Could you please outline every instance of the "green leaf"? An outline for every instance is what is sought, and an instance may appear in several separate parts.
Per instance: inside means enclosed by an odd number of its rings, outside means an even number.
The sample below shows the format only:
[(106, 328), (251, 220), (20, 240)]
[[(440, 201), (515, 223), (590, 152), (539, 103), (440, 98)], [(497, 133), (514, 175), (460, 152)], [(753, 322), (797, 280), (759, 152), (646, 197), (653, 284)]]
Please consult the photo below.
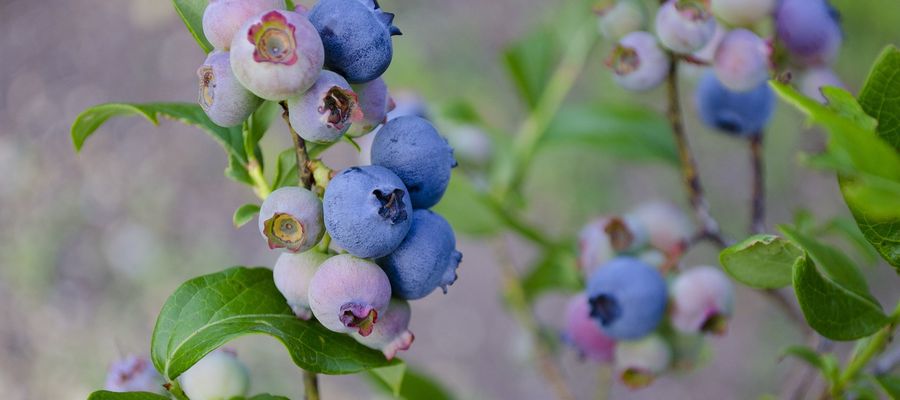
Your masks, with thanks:
[(751, 287), (769, 289), (779, 288), (790, 285), (792, 280), (792, 268), (797, 259), (803, 255), (802, 251), (788, 240), (772, 235), (761, 234), (752, 236), (723, 250), (719, 256), (720, 262), (726, 272), (737, 281)]
[(807, 255), (798, 259), (794, 267), (793, 282), (794, 289), (805, 318), (811, 327), (823, 336), (833, 340), (854, 340), (873, 334), (890, 321), (878, 304), (868, 298), (860, 296), (829, 277), (817, 268), (811, 257)]
[(660, 114), (648, 108), (610, 103), (588, 105), (584, 104), (568, 106), (560, 110), (543, 139), (542, 145), (555, 145), (564, 144), (568, 145), (589, 146), (597, 150), (626, 159), (635, 159), (661, 161), (677, 166), (680, 158), (668, 124)]
[(296, 7), (296, 6), (293, 0), (285, 0), (286, 8), (288, 10), (289, 10), (293, 11)]
[(375, 388), (381, 390), (397, 399), (404, 400), (417, 400), (421, 399), (436, 400), (451, 400), (454, 398), (449, 391), (433, 378), (418, 372), (408, 366), (402, 378), (402, 382), (398, 393), (395, 393), (393, 388), (387, 383), (372, 372), (378, 369), (370, 371), (366, 375)]
[(299, 178), (297, 172), (297, 168), (296, 155), (294, 149), (290, 148), (283, 151), (279, 154), (276, 166), (276, 170), (274, 180), (272, 187), (273, 190), (286, 186), (297, 186), (299, 182)]
[(159, 315), (152, 337), (151, 354), (155, 367), (169, 380), (175, 379), (208, 353), (231, 340), (244, 335), (260, 333), (270, 335), (284, 344), (295, 364), (308, 371), (327, 374), (347, 374), (392, 364), (379, 352), (359, 344), (348, 335), (331, 332), (315, 321), (300, 320), (295, 316), (274, 284), (271, 269), (236, 267), (221, 272), (203, 276), (187, 281), (170, 296)]
[(875, 131), (878, 124), (877, 120), (868, 115), (850, 92), (842, 88), (829, 86), (822, 87), (822, 93), (827, 100), (827, 106), (839, 115), (852, 121), (862, 128), (868, 131)]
[(247, 399), (250, 400), (291, 400), (287, 397), (283, 396), (279, 396), (268, 394), (258, 394)]
[(148, 392), (115, 392), (102, 390), (104, 391), (94, 391), (88, 398), (88, 400), (167, 400), (170, 398), (159, 394)]
[(542, 293), (553, 290), (568, 292), (574, 292), (583, 288), (583, 283), (576, 262), (569, 253), (551, 252), (544, 255), (529, 271), (522, 279), (522, 286), (526, 300), (533, 301)]
[(395, 397), (399, 397), (403, 383), (404, 377), (406, 373), (407, 367), (405, 363), (399, 363), (395, 365), (385, 367), (377, 368), (367, 371), (367, 373), (378, 380), (386, 386), (388, 392), (392, 394)]
[(534, 32), (506, 48), (503, 53), (503, 61), (509, 75), (520, 95), (530, 109), (534, 109), (543, 93), (557, 63), (560, 57), (560, 43), (555, 29), (547, 29)]
[(896, 149), (900, 151), (900, 99), (897, 95), (900, 91), (900, 50), (893, 46), (887, 46), (876, 61), (859, 95), (859, 103), (864, 111), (878, 121), (878, 134)]
[(863, 256), (866, 262), (873, 263), (878, 259), (878, 253), (874, 248), (867, 240), (854, 221), (847, 218), (835, 217), (830, 220), (821, 228), (821, 232), (827, 234), (837, 234), (843, 237), (856, 248)]
[(205, 37), (202, 25), (202, 17), (208, 2), (207, 0), (173, 0), (173, 4), (177, 12), (192, 35), (205, 53), (208, 53), (213, 50), (213, 47)]
[(839, 365), (838, 361), (833, 354), (820, 354), (811, 348), (804, 346), (791, 346), (784, 350), (782, 357), (792, 356), (805, 362), (809, 365), (818, 369), (822, 374), (825, 379), (829, 382), (834, 382), (838, 379), (839, 371)]
[(447, 190), (441, 201), (432, 209), (447, 219), (456, 231), (473, 236), (488, 236), (496, 233), (505, 226), (486, 202), (485, 195), (477, 189), (465, 174), (454, 171)]
[(254, 182), (250, 176), (245, 163), (244, 163), (234, 155), (229, 155), (229, 162), (223, 174), (230, 179), (234, 180), (236, 182), (245, 184), (250, 186), (254, 186)]
[(894, 375), (884, 375), (875, 377), (875, 380), (884, 391), (886, 393), (893, 399), (900, 399), (900, 376)]
[(260, 209), (260, 205), (250, 203), (252, 204), (245, 204), (239, 207), (235, 212), (233, 216), (233, 223), (235, 227), (239, 228), (249, 222), (258, 214)]

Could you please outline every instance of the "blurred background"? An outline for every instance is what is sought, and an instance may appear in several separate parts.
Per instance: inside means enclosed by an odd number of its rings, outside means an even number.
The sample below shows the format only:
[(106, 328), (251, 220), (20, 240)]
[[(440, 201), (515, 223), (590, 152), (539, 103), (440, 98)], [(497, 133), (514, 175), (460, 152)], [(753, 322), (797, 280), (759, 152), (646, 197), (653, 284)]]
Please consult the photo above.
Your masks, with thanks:
[[(235, 265), (272, 265), (277, 255), (262, 246), (254, 223), (235, 230), (230, 219), (236, 207), (255, 200), (252, 192), (222, 176), (227, 161), (219, 146), (198, 130), (165, 120), (159, 128), (137, 118), (111, 120), (76, 155), (68, 132), (72, 122), (82, 109), (101, 102), (195, 101), (197, 68), (204, 56), (167, 0), (71, 0), (63, 2), (4, 0), (0, 2), (0, 299), (0, 393), (4, 399), (81, 399), (102, 386), (108, 364), (125, 353), (147, 354), (155, 317), (168, 295), (184, 280)], [(395, 58), (385, 78), (390, 87), (414, 90), (435, 106), (457, 99), (467, 99), (496, 127), (512, 132), (526, 112), (504, 70), (499, 54), (509, 43), (539, 27), (565, 28), (568, 16), (591, 11), (572, 2), (526, 0), (382, 0), (383, 8), (397, 14), (395, 22), (405, 34), (395, 38)], [(415, 346), (400, 357), (440, 380), (461, 399), (547, 399), (552, 394), (529, 361), (528, 337), (503, 307), (501, 276), (491, 241), (461, 236), (459, 246), (466, 256), (457, 282), (446, 295), (435, 294), (413, 304)], [(666, 199), (685, 204), (678, 173), (668, 166), (600, 156), (589, 147), (556, 146), (540, 152), (526, 185), (530, 220), (554, 234), (574, 235), (589, 217), (609, 212), (620, 212), (643, 200)], [(682, 375), (666, 375), (650, 388), (636, 392), (614, 385), (611, 398), (754, 398), (765, 393), (777, 393), (793, 361), (778, 362), (779, 349), (803, 340), (777, 309), (752, 290), (738, 290), (736, 317), (727, 336), (711, 340), (714, 351), (708, 364)], [(833, 176), (800, 167), (797, 152), (822, 149), (823, 137), (805, 128), (797, 112), (780, 105), (766, 141), (769, 226), (791, 221), (796, 210), (807, 209), (821, 219), (848, 215)], [(687, 125), (713, 212), (733, 235), (746, 231), (750, 172), (745, 144), (700, 127), (689, 100), (691, 84), (684, 84)], [(844, 17), (845, 41), (835, 69), (851, 90), (859, 89), (871, 63), (886, 43), (900, 44), (900, 7), (895, 0), (833, 1)], [(301, 397), (300, 374), (276, 340), (251, 336), (232, 343), (252, 371), (252, 390)], [(570, 100), (643, 104), (661, 110), (663, 90), (637, 96), (617, 88), (602, 63), (610, 44), (598, 45)], [(560, 350), (564, 374), (579, 398), (593, 398), (602, 375), (594, 364), (581, 363), (571, 351)], [(365, 381), (353, 376), (322, 377), (323, 399), (368, 398), (374, 395)], [(895, 274), (885, 267), (865, 269), (874, 293), (885, 303), (894, 301), (898, 293)], [(560, 326), (565, 295), (546, 295), (537, 304), (538, 320), (550, 326)], [(263, 139), (268, 158), (291, 144), (286, 131), (279, 125)], [(328, 161), (338, 169), (358, 162), (352, 148), (342, 143), (330, 152)], [(526, 244), (508, 238), (516, 268), (525, 269), (533, 255)], [(716, 249), (702, 246), (688, 255), (687, 264), (717, 264)], [(698, 74), (684, 73), (686, 83)]]

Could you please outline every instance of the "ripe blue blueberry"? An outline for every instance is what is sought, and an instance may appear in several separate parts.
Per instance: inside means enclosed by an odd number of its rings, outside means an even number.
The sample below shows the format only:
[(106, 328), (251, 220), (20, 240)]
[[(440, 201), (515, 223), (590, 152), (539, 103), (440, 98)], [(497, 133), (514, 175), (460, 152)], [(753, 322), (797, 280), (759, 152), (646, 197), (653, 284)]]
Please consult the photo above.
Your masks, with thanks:
[(738, 92), (754, 89), (769, 78), (769, 59), (770, 47), (766, 42), (754, 33), (745, 29), (735, 29), (726, 34), (716, 50), (714, 58), (714, 71), (720, 82), (729, 89)]
[(258, 221), (258, 227), (261, 234), (266, 240), (271, 249), (281, 248), (294, 253), (306, 251), (316, 245), (324, 237), (322, 203), (314, 193), (306, 189), (298, 187), (282, 187), (272, 192), (261, 205)]
[(306, 92), (299, 96), (287, 99), (291, 125), (297, 132), (299, 136), (308, 141), (319, 143), (331, 143), (336, 141), (350, 128), (351, 124), (362, 119), (362, 112), (358, 104), (357, 96), (343, 77), (331, 71), (323, 70), (315, 84)]
[(247, 20), (261, 13), (275, 9), (284, 9), (285, 5), (283, 0), (211, 0), (205, 9), (202, 19), (203, 32), (208, 41), (217, 49), (227, 51), (230, 47), (232, 39), (243, 23)]
[(833, 60), (837, 54), (842, 41), (842, 33), (837, 12), (826, 0), (782, 0), (775, 13), (775, 21), (777, 36), (795, 59), (809, 65), (817, 65), (826, 64)]
[(578, 351), (583, 358), (598, 362), (612, 362), (616, 342), (605, 334), (590, 316), (590, 306), (586, 293), (580, 293), (570, 299), (566, 306), (565, 317), (565, 328), (564, 339)]
[(312, 315), (309, 305), (308, 295), (310, 282), (318, 268), (330, 256), (315, 250), (311, 250), (303, 253), (282, 253), (277, 260), (273, 270), (274, 282), (279, 291), (285, 298), (297, 317), (304, 320), (310, 319)]
[(363, 115), (361, 120), (353, 124), (347, 134), (352, 137), (359, 137), (370, 133), (379, 125), (385, 123), (390, 101), (387, 85), (381, 77), (368, 82), (351, 86), (357, 95), (360, 108)]
[(382, 11), (375, 0), (320, 0), (309, 13), (310, 20), (319, 32), (325, 48), (325, 63), (327, 68), (341, 74), (351, 83), (362, 83), (371, 81), (379, 77), (387, 70), (393, 56), (391, 35), (400, 35), (400, 30), (392, 25), (394, 15)]
[(320, 265), (309, 284), (309, 305), (317, 320), (329, 330), (342, 333), (357, 333), (362, 336), (369, 336), (389, 305), (391, 294), (390, 282), (382, 269), (372, 262), (345, 254), (341, 254), (330, 258)]
[(615, 361), (614, 368), (621, 382), (632, 389), (642, 388), (651, 384), (657, 376), (667, 370), (672, 362), (673, 356), (671, 346), (657, 333), (636, 341), (627, 341), (618, 343), (615, 350)]
[(700, 50), (713, 38), (716, 28), (715, 19), (701, 0), (669, 0), (659, 8), (656, 17), (655, 24), (656, 32), (662, 45), (676, 53), (689, 54)]
[(229, 349), (218, 349), (208, 354), (186, 371), (178, 378), (183, 392), (192, 400), (215, 400), (228, 399), (246, 395), (249, 389), (249, 374), (246, 367), (237, 357), (236, 353)]
[(213, 51), (207, 58), (197, 72), (199, 80), (199, 97), (198, 101), (204, 111), (215, 124), (225, 127), (230, 127), (239, 125), (251, 115), (263, 101), (246, 89), (238, 82), (231, 69), (228, 52)]
[(396, 298), (392, 298), (388, 307), (384, 313), (380, 316), (371, 333), (367, 336), (363, 336), (357, 333), (353, 333), (352, 337), (360, 343), (371, 348), (382, 351), (388, 361), (393, 359), (398, 351), (404, 350), (408, 350), (414, 340), (414, 334), (408, 329), (411, 317), (411, 312), (409, 304), (406, 300)]
[(646, 11), (640, 1), (632, 0), (620, 0), (605, 6), (596, 8), (595, 11), (598, 17), (598, 27), (601, 34), (608, 39), (617, 40), (631, 32), (644, 29), (647, 17)]
[(231, 45), (231, 65), (235, 75), (242, 85), (261, 98), (274, 101), (281, 101), (303, 93), (315, 83), (321, 72), (324, 60), (324, 50), (316, 30), (303, 14), (290, 11), (272, 10), (248, 19), (234, 35)]
[(108, 369), (104, 389), (113, 392), (148, 392), (161, 393), (163, 381), (148, 358), (133, 355), (129, 355), (112, 363)]
[(462, 254), (455, 249), (456, 241), (452, 228), (441, 216), (429, 210), (414, 210), (412, 224), (406, 237), (397, 249), (389, 255), (377, 261), (387, 274), (390, 280), (394, 296), (405, 299), (412, 300), (424, 297), (440, 286), (446, 294), (447, 287), (457, 280), (456, 270), (462, 258)]
[(718, 268), (707, 266), (699, 266), (684, 271), (672, 282), (671, 291), (671, 321), (673, 326), (682, 332), (689, 333), (707, 332), (717, 334), (723, 334), (727, 329), (727, 323), (733, 312), (734, 294), (734, 288), (729, 278)]
[(712, 72), (707, 72), (701, 79), (697, 87), (696, 100), (698, 111), (700, 118), (706, 125), (727, 133), (744, 136), (751, 136), (760, 133), (768, 122), (774, 110), (774, 96), (767, 82), (763, 82), (753, 89), (743, 92), (735, 92), (730, 90), (721, 83)]
[(376, 258), (388, 255), (398, 247), (409, 231), (413, 213), (409, 195), (406, 187), (397, 175), (384, 167), (373, 165), (372, 166), (352, 167), (341, 172), (331, 180), (324, 194), (324, 205), (325, 225), (335, 244), (357, 257), (366, 258)]
[(656, 269), (634, 258), (628, 257), (618, 257), (601, 266), (590, 276), (587, 286), (587, 292), (591, 308), (591, 315), (607, 335), (615, 339), (624, 340), (638, 339), (652, 332), (661, 321), (666, 310), (667, 300), (666, 282)]
[(616, 45), (606, 62), (614, 73), (614, 80), (625, 89), (637, 91), (645, 91), (655, 88), (664, 81), (669, 71), (670, 65), (669, 57), (659, 46), (656, 39), (652, 34), (642, 31), (626, 34)]
[(752, 25), (771, 14), (777, 2), (776, 0), (711, 0), (711, 7), (713, 14), (732, 25), (748, 27)]
[(413, 208), (429, 208), (438, 203), (447, 188), (451, 175), (451, 169), (457, 165), (452, 149), (444, 138), (440, 136), (431, 123), (420, 117), (408, 116), (391, 120), (379, 130), (372, 145), (371, 158), (373, 164), (385, 167), (397, 174), (409, 190)]

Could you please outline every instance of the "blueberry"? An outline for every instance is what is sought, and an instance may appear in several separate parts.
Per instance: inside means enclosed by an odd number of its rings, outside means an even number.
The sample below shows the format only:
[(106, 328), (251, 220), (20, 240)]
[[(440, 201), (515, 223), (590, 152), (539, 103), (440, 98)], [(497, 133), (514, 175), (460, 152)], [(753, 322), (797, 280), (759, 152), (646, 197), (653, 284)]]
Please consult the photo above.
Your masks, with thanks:
[(565, 341), (573, 346), (586, 359), (599, 362), (612, 362), (616, 342), (605, 334), (590, 316), (590, 306), (586, 293), (581, 293), (571, 298), (567, 304), (565, 314), (565, 331), (564, 335)]
[(383, 79), (380, 77), (369, 82), (352, 85), (353, 90), (357, 93), (360, 107), (363, 116), (361, 121), (352, 125), (348, 135), (352, 137), (359, 137), (370, 133), (379, 125), (385, 123), (390, 101), (387, 87)]
[(774, 94), (765, 81), (753, 89), (745, 92), (734, 92), (725, 87), (712, 72), (707, 72), (701, 79), (698, 85), (696, 95), (696, 103), (700, 118), (706, 125), (726, 133), (744, 136), (751, 136), (760, 133), (768, 122), (774, 110), (775, 101)]
[(837, 54), (842, 41), (842, 34), (837, 11), (824, 0), (782, 0), (775, 13), (775, 23), (777, 35), (780, 40), (796, 60), (809, 65), (817, 65), (826, 64), (833, 60)]
[(803, 94), (825, 104), (827, 101), (821, 90), (823, 86), (829, 86), (845, 88), (845, 86), (838, 76), (830, 68), (824, 67), (815, 67), (805, 71), (800, 81), (800, 87)]
[(754, 89), (769, 79), (769, 60), (770, 46), (762, 39), (754, 33), (745, 29), (736, 29), (726, 34), (716, 50), (714, 58), (714, 71), (720, 82), (730, 90), (739, 92)]
[(118, 392), (149, 392), (160, 393), (164, 382), (160, 375), (155, 370), (153, 365), (148, 358), (133, 355), (129, 355), (116, 361), (110, 365), (106, 378), (104, 389), (109, 391)]
[(249, 388), (249, 374), (245, 365), (239, 360), (233, 351), (225, 349), (218, 349), (208, 354), (186, 371), (178, 378), (183, 392), (192, 400), (215, 400), (228, 399), (246, 395)]
[(625, 89), (637, 91), (644, 91), (652, 89), (658, 86), (666, 79), (670, 66), (670, 61), (668, 56), (658, 45), (655, 37), (648, 32), (639, 31), (626, 34), (618, 43), (607, 60), (607, 64), (614, 73), (614, 80)]
[(242, 85), (258, 96), (268, 100), (281, 101), (303, 93), (311, 87), (318, 78), (323, 66), (324, 54), (322, 43), (315, 29), (306, 17), (296, 12), (272, 10), (248, 19), (234, 35), (231, 46), (231, 65), (235, 75)]
[(595, 269), (613, 259), (617, 253), (634, 251), (646, 245), (647, 235), (645, 230), (631, 218), (625, 218), (614, 216), (605, 216), (594, 219), (584, 226), (579, 234), (579, 256), (578, 260), (579, 266), (585, 273), (590, 273)]
[(258, 222), (258, 227), (261, 234), (266, 240), (271, 249), (281, 248), (294, 253), (308, 250), (317, 244), (324, 236), (322, 203), (314, 193), (306, 189), (298, 187), (282, 187), (272, 192), (261, 205)]
[(351, 124), (362, 119), (362, 112), (359, 106), (357, 96), (343, 77), (331, 71), (323, 70), (315, 84), (306, 92), (302, 95), (288, 99), (289, 112), (291, 125), (304, 140), (319, 143), (331, 143), (336, 141), (350, 128)]
[(663, 46), (677, 53), (688, 54), (700, 50), (713, 38), (716, 27), (715, 19), (700, 0), (669, 0), (658, 9), (655, 21), (656, 32)]
[(647, 17), (645, 8), (639, 1), (633, 0), (620, 0), (606, 6), (595, 9), (598, 19), (598, 27), (601, 34), (608, 39), (617, 40), (631, 32), (644, 29)]
[(455, 249), (456, 241), (452, 228), (441, 216), (429, 210), (414, 210), (412, 224), (406, 237), (397, 249), (389, 255), (377, 261), (389, 277), (394, 295), (400, 298), (412, 300), (424, 297), (440, 286), (446, 294), (447, 289), (456, 279), (456, 270), (463, 255)]
[(365, 346), (382, 351), (388, 361), (393, 359), (398, 351), (404, 350), (408, 350), (414, 340), (414, 335), (408, 328), (411, 317), (411, 312), (409, 303), (405, 300), (393, 298), (385, 312), (380, 316), (371, 333), (367, 336), (363, 336), (353, 332), (352, 337)]
[(751, 26), (771, 14), (777, 2), (776, 0), (711, 0), (711, 9), (714, 15), (718, 17), (732, 25), (741, 26)]
[(699, 266), (684, 271), (672, 282), (671, 291), (671, 323), (677, 329), (686, 333), (706, 332), (718, 334), (724, 333), (727, 328), (727, 322), (733, 312), (734, 294), (734, 288), (729, 278), (718, 268), (707, 266)]
[(357, 333), (362, 336), (369, 336), (388, 307), (391, 296), (390, 282), (382, 269), (370, 261), (344, 254), (332, 257), (321, 264), (309, 284), (309, 305), (316, 319), (324, 326), (330, 330), (343, 333)]
[(621, 340), (631, 340), (640, 338), (652, 332), (662, 320), (666, 309), (667, 299), (666, 283), (660, 273), (654, 268), (634, 258), (628, 257), (618, 257), (601, 266), (590, 276), (587, 286), (587, 292), (591, 308), (591, 315), (607, 336)]
[(679, 207), (669, 202), (659, 201), (651, 201), (640, 204), (626, 215), (639, 226), (648, 234), (650, 244), (657, 249), (668, 255), (674, 255), (680, 253), (685, 244), (689, 241), (695, 232), (694, 224), (688, 215)]
[(444, 138), (440, 136), (431, 123), (420, 117), (408, 116), (391, 120), (379, 130), (372, 145), (371, 158), (373, 164), (385, 167), (397, 174), (409, 190), (413, 208), (419, 209), (431, 207), (439, 202), (449, 183), (452, 168), (456, 166), (452, 149)]
[(353, 167), (343, 171), (333, 178), (325, 191), (324, 202), (325, 225), (335, 244), (357, 257), (366, 258), (376, 258), (386, 256), (400, 245), (410, 228), (413, 213), (409, 195), (406, 187), (397, 175), (384, 167), (374, 166)]
[(218, 50), (228, 50), (231, 45), (232, 39), (243, 23), (249, 19), (261, 13), (275, 9), (285, 9), (284, 0), (211, 0), (203, 13), (202, 22), (203, 32), (208, 41)]
[(621, 381), (631, 389), (643, 388), (651, 384), (656, 377), (668, 369), (672, 362), (673, 354), (671, 347), (660, 335), (654, 334), (637, 341), (619, 342), (615, 350), (615, 369)]
[(314, 249), (306, 252), (297, 254), (287, 253), (282, 253), (277, 260), (273, 270), (274, 282), (279, 291), (286, 299), (288, 304), (299, 318), (306, 320), (310, 319), (312, 315), (309, 305), (308, 294), (310, 281), (318, 268), (329, 256)]
[(379, 77), (387, 70), (393, 55), (391, 35), (400, 35), (400, 30), (392, 25), (394, 15), (382, 11), (375, 0), (320, 0), (310, 11), (309, 18), (320, 34), (325, 50), (325, 63), (327, 68), (341, 74), (351, 83), (362, 83), (371, 81)]
[(258, 108), (262, 100), (249, 91), (240, 84), (232, 72), (228, 53), (216, 51), (211, 53), (197, 71), (199, 82), (199, 103), (204, 111), (215, 124), (225, 127), (230, 127), (240, 125)]

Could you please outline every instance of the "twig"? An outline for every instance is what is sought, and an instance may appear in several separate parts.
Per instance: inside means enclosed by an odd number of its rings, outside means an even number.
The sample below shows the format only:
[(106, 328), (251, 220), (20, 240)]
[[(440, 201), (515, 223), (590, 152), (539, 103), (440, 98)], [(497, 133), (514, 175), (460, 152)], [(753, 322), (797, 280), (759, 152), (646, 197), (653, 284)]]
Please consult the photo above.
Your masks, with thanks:
[(315, 184), (313, 175), (309, 167), (309, 158), (306, 147), (305, 140), (300, 137), (291, 125), (290, 121), (288, 108), (285, 101), (280, 103), (283, 110), (282, 116), (291, 134), (296, 154), (298, 174), (300, 185), (310, 190)]
[(765, 221), (765, 201), (764, 164), (762, 147), (764, 132), (760, 131), (749, 138), (749, 144), (751, 156), (751, 163), (753, 174), (753, 185), (751, 207), (751, 217), (750, 230), (753, 234), (766, 232)]

